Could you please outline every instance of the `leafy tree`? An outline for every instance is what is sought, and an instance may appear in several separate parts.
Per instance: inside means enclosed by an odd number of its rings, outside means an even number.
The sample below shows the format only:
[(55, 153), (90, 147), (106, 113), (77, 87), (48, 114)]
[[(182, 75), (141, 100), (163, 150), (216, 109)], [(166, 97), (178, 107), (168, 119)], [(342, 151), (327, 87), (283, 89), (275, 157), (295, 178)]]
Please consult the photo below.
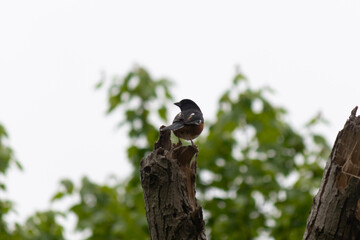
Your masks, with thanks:
[(200, 151), (198, 159), (200, 174), (198, 185), (203, 203), (203, 207), (208, 213), (207, 225), (212, 239), (253, 239), (263, 232), (267, 232), (276, 239), (298, 239), (303, 233), (308, 213), (311, 208), (313, 194), (320, 182), (322, 174), (321, 164), (328, 155), (329, 149), (328, 145), (323, 137), (311, 131), (311, 127), (322, 119), (315, 118), (307, 124), (305, 135), (299, 133), (284, 120), (285, 109), (273, 106), (265, 97), (269, 89), (265, 88), (255, 90), (251, 88), (242, 74), (237, 74), (234, 79), (231, 88), (220, 97), (216, 121), (209, 123), (209, 133), (201, 138), (198, 144)]
[[(16, 223), (14, 227), (9, 226), (5, 218), (11, 211), (15, 211), (13, 202), (9, 200), (0, 198), (0, 239), (5, 240), (60, 240), (64, 239), (63, 234), (63, 227), (57, 223), (56, 217), (63, 214), (49, 210), (44, 212), (38, 212), (33, 216), (29, 217), (23, 225)], [(3, 181), (7, 172), (12, 164), (14, 164), (20, 169), (22, 169), (20, 162), (15, 158), (13, 149), (7, 144), (8, 135), (4, 127), (0, 123), (0, 181), (0, 193), (6, 191), (6, 185)]]
[[(328, 156), (329, 147), (323, 136), (314, 132), (314, 126), (323, 121), (321, 117), (315, 117), (299, 132), (286, 121), (286, 111), (282, 108), (274, 106), (266, 96), (271, 92), (269, 88), (253, 89), (243, 75), (237, 73), (228, 89), (219, 100), (217, 114), (212, 120), (208, 115), (206, 119), (206, 130), (196, 142), (199, 148), (198, 164), (199, 170), (197, 182), (197, 197), (205, 211), (207, 232), (210, 239), (253, 239), (261, 235), (268, 235), (277, 239), (298, 239), (304, 232), (307, 216), (311, 207), (313, 195), (320, 183), (324, 159)], [(108, 113), (121, 115), (119, 122), (127, 131), (128, 139), (127, 156), (132, 165), (132, 173), (126, 181), (115, 180), (113, 184), (101, 185), (93, 182), (85, 177), (78, 187), (70, 180), (66, 179), (61, 182), (61, 189), (53, 197), (52, 201), (59, 201), (66, 197), (77, 196), (79, 200), (69, 208), (69, 212), (73, 213), (78, 217), (76, 229), (80, 231), (88, 230), (87, 239), (149, 239), (139, 172), (140, 160), (153, 149), (153, 145), (157, 138), (159, 126), (163, 123), (169, 123), (167, 116), (168, 105), (173, 99), (170, 89), (172, 85), (170, 81), (165, 79), (153, 79), (145, 69), (139, 67), (132, 70), (124, 77), (115, 77), (111, 83), (102, 80), (96, 87), (108, 89)], [(27, 232), (27, 226), (22, 226), (23, 232)], [(37, 224), (36, 229), (42, 229)]]
[(11, 239), (18, 240), (61, 240), (65, 239), (63, 235), (64, 228), (57, 221), (57, 216), (62, 216), (65, 214), (50, 210), (48, 211), (40, 212), (36, 212), (34, 215), (29, 217), (23, 225), (17, 223), (15, 230)]
[[(267, 88), (252, 89), (243, 74), (237, 74), (228, 90), (220, 97), (216, 118), (212, 121), (207, 118), (208, 133), (204, 133), (197, 142), (200, 152), (198, 159), (199, 168), (198, 187), (198, 197), (206, 212), (206, 222), (209, 238), (214, 239), (251, 239), (265, 233), (278, 239), (296, 239), (303, 234), (308, 212), (311, 207), (313, 194), (321, 179), (322, 165), (329, 152), (328, 144), (322, 136), (313, 132), (312, 127), (323, 120), (319, 117), (312, 119), (305, 127), (305, 133), (301, 133), (289, 125), (285, 119), (286, 111), (282, 108), (273, 106), (265, 96), (271, 91)], [(142, 68), (136, 68), (122, 79), (116, 77), (108, 88), (108, 113), (120, 112), (119, 116), (125, 116), (120, 123), (126, 126), (131, 143), (127, 150), (129, 159), (133, 167), (133, 172), (127, 181), (110, 186), (95, 184), (84, 178), (81, 186), (73, 194), (80, 194), (81, 201), (70, 209), (79, 219), (77, 226), (79, 230), (92, 229), (92, 234), (88, 239), (110, 238), (117, 239), (148, 239), (148, 234), (142, 194), (139, 179), (139, 161), (151, 150), (158, 135), (159, 120), (167, 122), (167, 110), (166, 103), (173, 98), (170, 91), (170, 81), (163, 79), (155, 80)], [(61, 192), (60, 196), (65, 196), (67, 192)], [(102, 87), (103, 81), (97, 86)]]
[[(16, 164), (21, 169), (21, 165), (15, 158), (12, 148), (8, 145), (7, 141), (8, 139), (8, 135), (4, 127), (0, 123), (0, 181), (0, 196), (1, 198), (3, 192), (6, 191), (6, 186), (4, 180), (7, 171), (12, 164)], [(9, 200), (0, 198), (0, 234), (0, 239), (6, 239), (10, 238), (11, 234), (8, 224), (5, 220), (6, 215), (10, 213), (13, 209), (13, 202)]]
[[(154, 119), (159, 121), (167, 121), (167, 110), (166, 103), (173, 99), (169, 89), (171, 82), (165, 79), (152, 79), (148, 72), (141, 68), (137, 68), (130, 72), (123, 78), (115, 77), (108, 88), (108, 112), (113, 114), (118, 112), (120, 116), (125, 116), (120, 121), (120, 126), (125, 126), (128, 130), (130, 145), (127, 149), (127, 154), (128, 158), (132, 164), (133, 170), (129, 179), (124, 182), (119, 182), (113, 185), (99, 185), (90, 181), (87, 177), (83, 179), (80, 187), (74, 189), (73, 184), (70, 180), (66, 180), (62, 181), (63, 190), (58, 192), (53, 199), (54, 201), (73, 194), (80, 194), (80, 201), (69, 209), (78, 217), (77, 230), (91, 230), (91, 234), (87, 239), (149, 239), (144, 203), (140, 181), (139, 167), (141, 158), (151, 151), (158, 136), (158, 128), (154, 122)], [(103, 81), (97, 85), (98, 88), (102, 87)]]

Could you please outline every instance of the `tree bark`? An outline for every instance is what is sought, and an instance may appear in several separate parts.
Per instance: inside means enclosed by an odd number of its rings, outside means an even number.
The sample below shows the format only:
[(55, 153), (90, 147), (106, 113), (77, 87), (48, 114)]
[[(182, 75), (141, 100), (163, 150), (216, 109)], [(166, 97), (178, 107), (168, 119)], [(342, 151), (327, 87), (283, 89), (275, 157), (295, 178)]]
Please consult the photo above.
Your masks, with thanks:
[(319, 190), (313, 201), (313, 205), (307, 221), (307, 225), (303, 240), (320, 240), (324, 239), (351, 240), (360, 239), (360, 142), (360, 116), (356, 116), (357, 106), (352, 112), (343, 129), (339, 132), (324, 171), (322, 182)]
[(193, 146), (172, 145), (170, 138), (170, 131), (160, 131), (160, 135), (159, 139), (155, 144), (155, 149), (146, 157), (142, 159), (140, 169), (141, 179), (141, 183), (143, 190), (146, 212), (150, 235), (152, 240), (177, 240), (181, 239), (192, 240), (206, 240), (203, 217), (202, 208), (197, 205), (195, 195), (196, 159), (198, 149)]

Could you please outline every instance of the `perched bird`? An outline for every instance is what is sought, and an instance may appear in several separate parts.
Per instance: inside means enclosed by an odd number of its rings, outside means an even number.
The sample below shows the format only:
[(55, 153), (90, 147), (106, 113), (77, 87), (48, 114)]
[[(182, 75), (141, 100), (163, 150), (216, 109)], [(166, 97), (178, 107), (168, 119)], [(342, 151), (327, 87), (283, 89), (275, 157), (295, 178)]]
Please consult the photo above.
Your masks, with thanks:
[(172, 130), (175, 135), (180, 139), (181, 138), (186, 140), (190, 140), (193, 146), (195, 145), (192, 140), (199, 136), (203, 130), (204, 124), (204, 120), (203, 115), (200, 109), (196, 103), (189, 99), (184, 99), (179, 102), (173, 103), (181, 109), (180, 113), (176, 115), (171, 125), (161, 129), (161, 131)]

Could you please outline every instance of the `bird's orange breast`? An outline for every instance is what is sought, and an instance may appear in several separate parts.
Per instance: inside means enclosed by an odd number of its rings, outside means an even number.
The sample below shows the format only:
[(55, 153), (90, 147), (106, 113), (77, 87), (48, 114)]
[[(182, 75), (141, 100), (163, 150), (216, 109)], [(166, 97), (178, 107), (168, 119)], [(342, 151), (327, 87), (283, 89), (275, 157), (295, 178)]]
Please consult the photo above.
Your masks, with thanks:
[(180, 129), (174, 131), (174, 134), (178, 137), (187, 140), (192, 140), (199, 136), (203, 130), (204, 126), (204, 123), (202, 123), (198, 125), (186, 125)]

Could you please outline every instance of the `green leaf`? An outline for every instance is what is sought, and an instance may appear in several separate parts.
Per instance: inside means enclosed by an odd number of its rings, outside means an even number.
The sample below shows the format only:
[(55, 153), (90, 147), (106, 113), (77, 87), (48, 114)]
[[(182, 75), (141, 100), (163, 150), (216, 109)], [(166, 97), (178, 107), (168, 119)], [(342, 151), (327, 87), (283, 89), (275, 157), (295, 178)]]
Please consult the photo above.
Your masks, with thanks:
[(158, 113), (161, 119), (165, 121), (167, 120), (167, 110), (166, 106), (162, 106), (162, 107), (158, 109)]
[(233, 84), (236, 85), (240, 82), (242, 81), (246, 81), (246, 79), (244, 75), (240, 73), (236, 74), (236, 75), (233, 79)]
[(51, 199), (52, 202), (56, 200), (62, 199), (65, 195), (65, 193), (63, 192), (57, 192)]
[(65, 188), (67, 193), (71, 194), (72, 193), (74, 189), (74, 185), (72, 181), (67, 179), (65, 179), (61, 181), (61, 183)]

